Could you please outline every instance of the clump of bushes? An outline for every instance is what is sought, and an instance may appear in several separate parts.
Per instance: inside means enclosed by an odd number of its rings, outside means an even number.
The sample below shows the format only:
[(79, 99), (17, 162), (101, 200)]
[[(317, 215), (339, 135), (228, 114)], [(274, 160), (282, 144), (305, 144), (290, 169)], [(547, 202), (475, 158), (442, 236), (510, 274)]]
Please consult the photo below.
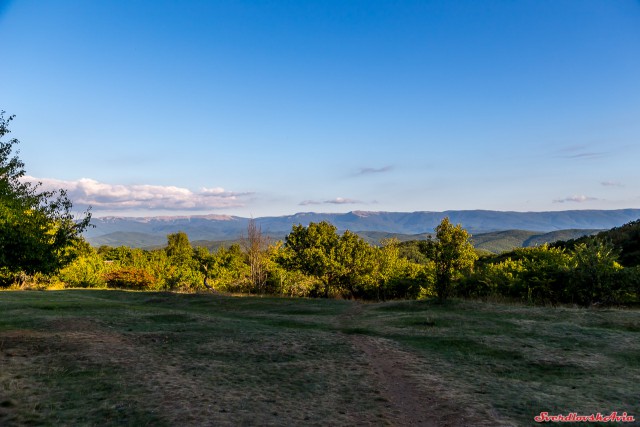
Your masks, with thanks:
[[(391, 239), (378, 246), (371, 246), (354, 233), (346, 232), (341, 235), (329, 223), (311, 224), (307, 227), (295, 225), (285, 241), (268, 245), (258, 238), (260, 245), (233, 245), (228, 248), (220, 247), (215, 251), (202, 247), (193, 248), (185, 233), (169, 234), (167, 248), (153, 250), (101, 247), (97, 251), (87, 246), (76, 260), (58, 273), (53, 282), (75, 287), (103, 287), (139, 290), (163, 290), (189, 292), (213, 289), (217, 291), (311, 297), (353, 298), (373, 300), (425, 298), (455, 296), (465, 298), (511, 300), (534, 304), (574, 304), (584, 306), (640, 303), (640, 266), (624, 266), (619, 263), (619, 248), (606, 239), (589, 238), (568, 248), (548, 245), (518, 249), (498, 255), (485, 255), (478, 260), (467, 242), (468, 236), (461, 227), (448, 224), (447, 230), (460, 234), (458, 241), (448, 242), (443, 235), (435, 240), (403, 242)], [(446, 292), (437, 287), (438, 279), (446, 283)], [(13, 279), (23, 286), (27, 281)]]
[(501, 297), (533, 304), (574, 304), (582, 306), (626, 304), (637, 302), (640, 279), (638, 267), (623, 268), (617, 261), (619, 255), (611, 242), (595, 238), (590, 238), (576, 245), (570, 250), (545, 245), (538, 247), (517, 249), (511, 252), (481, 260), (472, 274), (459, 283), (457, 290), (459, 296), (472, 298)]
[(104, 274), (103, 279), (109, 288), (143, 290), (155, 288), (156, 278), (144, 269), (133, 267), (123, 267)]

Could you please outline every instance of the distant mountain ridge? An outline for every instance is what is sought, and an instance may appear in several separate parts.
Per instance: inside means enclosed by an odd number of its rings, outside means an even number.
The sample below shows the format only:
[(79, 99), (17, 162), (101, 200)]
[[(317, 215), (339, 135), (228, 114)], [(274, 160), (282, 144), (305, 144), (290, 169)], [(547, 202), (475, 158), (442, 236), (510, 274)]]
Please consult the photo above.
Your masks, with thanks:
[[(311, 222), (329, 221), (341, 231), (348, 229), (355, 232), (378, 232), (413, 235), (432, 233), (445, 215), (455, 224), (459, 223), (473, 235), (510, 230), (523, 230), (542, 233), (564, 230), (603, 230), (617, 227), (640, 218), (640, 209), (621, 209), (617, 210), (578, 210), (535, 212), (494, 211), (484, 210), (454, 210), (439, 212), (422, 211), (416, 212), (382, 212), (354, 211), (346, 213), (316, 213), (308, 212), (285, 216), (255, 218), (256, 222), (265, 234), (280, 238), (288, 234), (294, 224), (307, 225)], [(113, 217), (93, 218), (92, 223), (96, 226), (83, 233), (88, 241), (94, 245), (107, 244), (114, 246), (121, 245), (130, 245), (129, 239), (135, 243), (131, 246), (150, 246), (166, 242), (166, 235), (180, 231), (186, 232), (191, 240), (206, 240), (210, 241), (235, 240), (245, 234), (249, 218), (225, 215), (193, 215), (195, 216), (129, 217)]]

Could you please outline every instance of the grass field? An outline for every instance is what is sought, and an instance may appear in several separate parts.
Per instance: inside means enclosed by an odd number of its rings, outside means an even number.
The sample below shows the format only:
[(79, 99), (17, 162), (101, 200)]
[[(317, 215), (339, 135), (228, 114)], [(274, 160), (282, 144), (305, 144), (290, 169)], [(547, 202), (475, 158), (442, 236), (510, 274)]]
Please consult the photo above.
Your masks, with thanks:
[(640, 417), (640, 312), (631, 310), (600, 310), (530, 307), (461, 301), (439, 304), (425, 300), (368, 304), (345, 301), (130, 292), (93, 290), (42, 291), (0, 293), (0, 425), (156, 425), (531, 425), (539, 412), (586, 414), (617, 411)]

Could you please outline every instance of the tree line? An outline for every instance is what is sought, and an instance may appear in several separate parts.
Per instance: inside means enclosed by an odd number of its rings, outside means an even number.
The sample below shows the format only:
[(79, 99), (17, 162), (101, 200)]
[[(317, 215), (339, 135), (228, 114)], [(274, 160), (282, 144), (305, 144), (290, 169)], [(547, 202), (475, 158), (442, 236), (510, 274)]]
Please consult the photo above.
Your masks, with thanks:
[(534, 304), (575, 304), (583, 306), (638, 303), (640, 299), (640, 266), (623, 267), (618, 261), (618, 251), (611, 243), (594, 237), (569, 249), (546, 245), (530, 248), (521, 248), (499, 255), (479, 256), (469, 241), (470, 235), (459, 225), (454, 225), (445, 217), (430, 240), (405, 242), (389, 239), (379, 246), (370, 245), (353, 232), (338, 233), (336, 227), (327, 222), (311, 223), (307, 226), (295, 225), (284, 241), (268, 242), (254, 222), (250, 222), (247, 234), (240, 243), (212, 251), (204, 247), (193, 247), (185, 233), (180, 232), (168, 235), (166, 248), (151, 250), (103, 246), (96, 249), (85, 243), (76, 246), (76, 259), (54, 274), (42, 275), (37, 279), (43, 284), (64, 287), (87, 287), (192, 292), (215, 290), (219, 292), (372, 300), (435, 298), (445, 300), (451, 297), (482, 299), (495, 298)]
[(247, 234), (240, 243), (210, 251), (204, 247), (193, 247), (184, 231), (168, 235), (166, 248), (151, 250), (103, 246), (97, 249), (85, 244), (75, 260), (49, 279), (70, 287), (103, 287), (190, 292), (212, 290), (223, 292), (259, 294), (277, 294), (286, 296), (371, 299), (416, 298), (426, 296), (424, 284), (434, 272), (431, 266), (413, 262), (401, 256), (399, 243), (391, 239), (381, 246), (371, 246), (356, 234), (348, 231), (340, 234), (332, 224), (325, 222), (294, 226), (284, 241), (268, 242), (254, 222), (250, 221)]
[(470, 235), (460, 224), (454, 225), (446, 218), (436, 227), (434, 236), (424, 241), (401, 242), (390, 238), (378, 246), (371, 245), (351, 231), (338, 232), (335, 226), (327, 222), (294, 225), (284, 241), (269, 242), (254, 221), (250, 221), (246, 234), (241, 243), (211, 251), (203, 247), (193, 247), (183, 231), (168, 235), (166, 248), (150, 250), (105, 246), (93, 249), (82, 237), (82, 233), (90, 224), (91, 213), (87, 211), (77, 219), (71, 214), (72, 204), (64, 191), (41, 191), (40, 185), (24, 182), (24, 165), (13, 150), (18, 140), (1, 141), (9, 133), (8, 124), (14, 117), (4, 118), (4, 112), (0, 112), (0, 287), (14, 286), (95, 287), (193, 292), (201, 290), (308, 297), (349, 298), (372, 300), (434, 298), (445, 300), (454, 296), (468, 298), (500, 298), (536, 304), (577, 304), (582, 306), (639, 303), (640, 299), (639, 220), (599, 236), (531, 248), (523, 248), (498, 255), (481, 255), (470, 243)]

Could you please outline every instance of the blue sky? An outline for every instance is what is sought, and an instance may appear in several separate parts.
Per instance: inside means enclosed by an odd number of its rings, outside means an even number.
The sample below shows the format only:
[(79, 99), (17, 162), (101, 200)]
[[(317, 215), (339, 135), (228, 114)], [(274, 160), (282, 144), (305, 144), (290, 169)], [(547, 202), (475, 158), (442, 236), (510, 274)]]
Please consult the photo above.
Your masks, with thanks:
[(619, 0), (443, 1), (170, 1), (0, 0), (0, 39), (3, 45), (0, 72), (0, 108), (17, 117), (10, 125), (29, 175), (49, 186), (68, 188), (77, 208), (92, 204), (94, 215), (228, 214), (255, 217), (299, 212), (394, 211), (481, 209), (525, 211), (640, 208), (640, 2)]

